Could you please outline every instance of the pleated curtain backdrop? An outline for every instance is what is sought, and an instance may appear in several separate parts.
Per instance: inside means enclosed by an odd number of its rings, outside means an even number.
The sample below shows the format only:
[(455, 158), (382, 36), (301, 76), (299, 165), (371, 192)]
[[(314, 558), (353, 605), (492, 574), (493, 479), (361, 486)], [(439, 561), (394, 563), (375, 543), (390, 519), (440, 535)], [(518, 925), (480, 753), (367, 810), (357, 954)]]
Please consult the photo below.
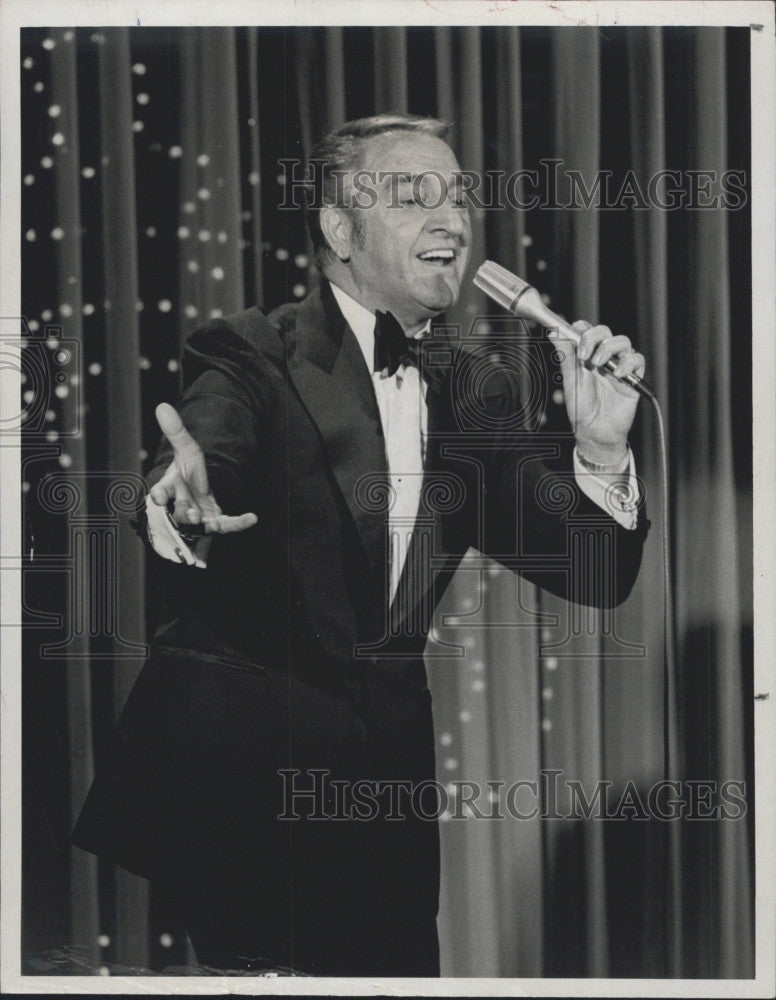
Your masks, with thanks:
[[(67, 834), (95, 771), (108, 731), (138, 672), (159, 598), (159, 582), (126, 518), (157, 442), (153, 407), (177, 395), (181, 341), (206, 318), (301, 298), (317, 279), (300, 213), (279, 209), (291, 179), (280, 161), (303, 160), (317, 137), (346, 118), (391, 110), (437, 115), (457, 124), (453, 144), (464, 169), (513, 171), (557, 161), (557, 204), (566, 202), (573, 170), (590, 185), (601, 170), (649, 179), (661, 170), (748, 171), (748, 37), (744, 30), (629, 28), (254, 28), (25, 30), (22, 34), (23, 306), (32, 338), (48, 335), (48, 350), (76, 343), (69, 393), (58, 393), (47, 414), (48, 438), (24, 450), (26, 509), (36, 537), (36, 566), (25, 587), (24, 752), (24, 952), (27, 971), (47, 971), (46, 955), (67, 948), (91, 968), (160, 968), (193, 960), (184, 936), (146, 883), (67, 846)], [(739, 820), (697, 822), (563, 818), (567, 795), (553, 800), (559, 818), (456, 820), (453, 790), (442, 826), (443, 878), (440, 923), (443, 975), (744, 977), (753, 975), (751, 433), (748, 210), (608, 210), (588, 208), (473, 211), (473, 261), (495, 258), (536, 284), (558, 311), (627, 332), (645, 354), (668, 428), (677, 666), (668, 674), (664, 652), (659, 451), (653, 413), (642, 404), (632, 438), (652, 522), (642, 572), (631, 598), (614, 613), (574, 610), (471, 552), (439, 610), (431, 645), (459, 644), (466, 656), (429, 656), (441, 782), (533, 782), (545, 789), (554, 772), (590, 793), (607, 781), (612, 802), (629, 792), (642, 798), (662, 779), (747, 782), (747, 814)], [(444, 321), (466, 329), (490, 309), (472, 286)], [(551, 435), (566, 427), (562, 395), (548, 380), (540, 420)], [(68, 501), (50, 500), (67, 486)]]

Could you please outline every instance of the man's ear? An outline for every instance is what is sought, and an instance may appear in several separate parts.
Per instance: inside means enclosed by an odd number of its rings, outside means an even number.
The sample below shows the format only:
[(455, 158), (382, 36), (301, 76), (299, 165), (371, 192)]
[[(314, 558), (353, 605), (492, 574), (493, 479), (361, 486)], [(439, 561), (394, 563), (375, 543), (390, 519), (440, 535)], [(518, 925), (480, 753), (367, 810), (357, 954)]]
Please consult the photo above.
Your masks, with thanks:
[(352, 221), (344, 211), (334, 206), (326, 205), (320, 209), (319, 219), (321, 230), (328, 245), (340, 260), (347, 262), (351, 255)]

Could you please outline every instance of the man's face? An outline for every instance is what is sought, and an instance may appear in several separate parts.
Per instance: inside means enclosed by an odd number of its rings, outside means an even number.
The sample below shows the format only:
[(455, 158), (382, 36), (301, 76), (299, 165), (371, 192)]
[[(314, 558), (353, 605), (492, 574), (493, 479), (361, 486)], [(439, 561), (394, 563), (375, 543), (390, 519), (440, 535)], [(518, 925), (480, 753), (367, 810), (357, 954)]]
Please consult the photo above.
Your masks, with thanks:
[[(408, 330), (449, 307), (457, 300), (468, 260), (471, 240), (471, 227), (466, 203), (460, 189), (460, 169), (451, 148), (441, 139), (419, 132), (395, 132), (365, 140), (363, 170), (368, 172), (363, 183), (376, 193), (377, 203), (370, 207), (356, 208), (357, 218), (355, 237), (351, 244), (350, 271), (367, 308), (391, 311)], [(360, 198), (365, 206), (369, 198), (362, 194)]]

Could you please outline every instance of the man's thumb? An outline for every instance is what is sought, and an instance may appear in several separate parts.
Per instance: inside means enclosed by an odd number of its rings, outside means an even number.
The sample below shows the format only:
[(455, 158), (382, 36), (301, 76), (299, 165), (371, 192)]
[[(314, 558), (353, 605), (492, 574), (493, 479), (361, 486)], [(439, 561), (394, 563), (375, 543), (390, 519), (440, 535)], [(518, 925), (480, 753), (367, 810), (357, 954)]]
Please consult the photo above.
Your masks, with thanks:
[(552, 330), (548, 332), (548, 338), (552, 342), (555, 349), (553, 355), (553, 359), (559, 366), (563, 377), (564, 385), (568, 385), (568, 380), (574, 376), (576, 369), (576, 349), (574, 344), (565, 338), (561, 338), (557, 330)]

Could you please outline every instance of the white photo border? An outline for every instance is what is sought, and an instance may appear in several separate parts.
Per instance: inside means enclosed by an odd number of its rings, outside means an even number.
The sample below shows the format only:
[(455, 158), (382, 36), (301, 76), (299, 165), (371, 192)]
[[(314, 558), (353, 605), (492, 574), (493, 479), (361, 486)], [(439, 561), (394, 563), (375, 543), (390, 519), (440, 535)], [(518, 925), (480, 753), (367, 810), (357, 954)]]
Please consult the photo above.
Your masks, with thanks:
[[(21, 505), (19, 439), (4, 435), (0, 446), (0, 778), (0, 989), (21, 994), (79, 993), (289, 995), (487, 996), (770, 997), (776, 992), (776, 702), (774, 651), (776, 647), (776, 410), (773, 399), (776, 374), (776, 138), (773, 110), (776, 105), (776, 46), (773, 4), (768, 0), (701, 2), (556, 0), (552, 3), (527, 0), (375, 0), (370, 5), (354, 0), (138, 0), (38, 0), (4, 0), (0, 9), (0, 109), (2, 116), (0, 159), (0, 326), (21, 315), (20, 120), (19, 28), (37, 26), (209, 26), (231, 24), (294, 25), (526, 25), (567, 26), (646, 25), (751, 26), (752, 254), (754, 517), (754, 664), (756, 813), (756, 976), (753, 980), (585, 979), (340, 979), (240, 977), (96, 977), (21, 975), (21, 629), (21, 579)], [(0, 422), (12, 420), (18, 409), (18, 372), (0, 371)]]

